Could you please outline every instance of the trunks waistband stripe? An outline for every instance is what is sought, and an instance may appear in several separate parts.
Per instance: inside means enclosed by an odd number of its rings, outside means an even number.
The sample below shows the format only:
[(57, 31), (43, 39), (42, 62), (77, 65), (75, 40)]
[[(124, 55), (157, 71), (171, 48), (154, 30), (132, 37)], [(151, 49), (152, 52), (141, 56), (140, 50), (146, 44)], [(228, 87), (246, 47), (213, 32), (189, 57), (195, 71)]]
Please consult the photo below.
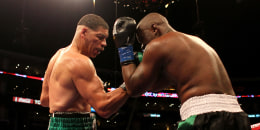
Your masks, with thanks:
[(193, 97), (184, 102), (180, 109), (180, 115), (182, 120), (186, 120), (188, 118), (193, 115), (197, 115), (206, 113), (219, 111), (234, 112), (243, 112), (243, 111), (238, 103), (237, 98), (234, 96), (223, 94), (208, 94), (206, 95)]
[(89, 112), (53, 112), (55, 113), (51, 113), (51, 117), (56, 117), (71, 118), (78, 118), (87, 117), (91, 117), (91, 113)]

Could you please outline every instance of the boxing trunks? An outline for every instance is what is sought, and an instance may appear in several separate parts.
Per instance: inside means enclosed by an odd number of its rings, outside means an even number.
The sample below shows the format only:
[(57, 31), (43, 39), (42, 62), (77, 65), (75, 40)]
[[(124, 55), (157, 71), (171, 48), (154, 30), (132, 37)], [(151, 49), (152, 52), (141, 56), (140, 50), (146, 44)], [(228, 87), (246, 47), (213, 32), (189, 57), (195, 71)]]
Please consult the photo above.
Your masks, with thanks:
[(48, 130), (96, 130), (96, 118), (94, 113), (84, 112), (54, 112), (56, 113), (52, 113), (50, 118)]
[(223, 94), (209, 94), (207, 95), (193, 97), (184, 102), (182, 106), (181, 105), (180, 113), (182, 121), (178, 123), (178, 130), (197, 130), (195, 129), (204, 130), (251, 130), (248, 115), (243, 111), (238, 103), (237, 98), (234, 96)]

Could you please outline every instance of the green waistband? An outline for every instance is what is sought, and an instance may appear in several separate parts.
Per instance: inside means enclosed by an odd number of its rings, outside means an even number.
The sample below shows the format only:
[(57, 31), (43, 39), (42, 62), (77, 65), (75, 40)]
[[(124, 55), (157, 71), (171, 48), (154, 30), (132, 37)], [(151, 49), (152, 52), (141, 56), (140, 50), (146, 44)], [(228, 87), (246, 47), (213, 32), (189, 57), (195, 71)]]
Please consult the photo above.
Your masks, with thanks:
[(51, 117), (50, 119), (49, 126), (49, 130), (93, 130), (96, 126), (96, 124), (95, 117), (91, 117), (75, 118), (69, 118), (55, 117)]

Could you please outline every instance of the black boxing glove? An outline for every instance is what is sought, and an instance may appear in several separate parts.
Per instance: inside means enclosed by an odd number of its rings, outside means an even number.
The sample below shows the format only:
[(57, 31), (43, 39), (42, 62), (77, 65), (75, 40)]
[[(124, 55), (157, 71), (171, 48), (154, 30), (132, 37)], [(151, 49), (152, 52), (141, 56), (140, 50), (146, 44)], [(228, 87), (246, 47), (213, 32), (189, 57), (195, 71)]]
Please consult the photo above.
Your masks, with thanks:
[(136, 26), (136, 22), (133, 18), (129, 17), (119, 17), (115, 22), (113, 28), (113, 38), (115, 45), (118, 49), (120, 60), (121, 65), (126, 65), (132, 63), (134, 63), (134, 56), (133, 49), (133, 45), (135, 41), (135, 34)]

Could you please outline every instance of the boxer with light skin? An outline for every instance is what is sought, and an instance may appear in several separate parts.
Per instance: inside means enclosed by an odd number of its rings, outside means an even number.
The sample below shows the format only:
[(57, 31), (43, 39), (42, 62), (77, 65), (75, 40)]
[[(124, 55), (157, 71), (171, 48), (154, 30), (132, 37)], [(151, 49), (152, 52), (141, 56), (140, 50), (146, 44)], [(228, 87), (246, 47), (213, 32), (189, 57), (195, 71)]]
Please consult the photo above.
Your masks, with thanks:
[[(237, 100), (228, 74), (220, 58), (214, 49), (198, 37), (183, 33), (177, 31), (170, 26), (167, 19), (163, 16), (157, 13), (150, 13), (143, 18), (138, 24), (136, 28), (136, 32), (130, 31), (127, 27), (129, 23), (132, 24), (131, 20), (125, 20), (121, 17), (121, 22), (116, 21), (113, 29), (114, 40), (119, 51), (120, 60), (122, 69), (122, 75), (127, 87), (127, 92), (130, 96), (137, 97), (147, 91), (151, 91), (156, 92), (171, 87), (176, 89), (181, 105), (180, 111), (182, 122), (179, 123), (178, 128), (180, 130), (199, 129), (224, 129), (249, 130), (250, 128), (249, 120), (246, 113), (241, 108)], [(131, 47), (134, 42), (126, 42), (121, 39), (124, 38), (128, 38), (133, 36), (135, 32), (139, 43), (143, 44), (144, 50), (142, 62), (137, 66), (133, 61), (133, 50)]]
[(109, 29), (108, 24), (99, 15), (89, 14), (82, 17), (78, 23), (74, 37), (70, 45), (57, 51), (55, 55), (51, 59), (46, 70), (42, 87), (42, 91), (40, 99), (42, 106), (49, 107), (49, 111), (52, 115), (50, 119), (49, 129), (79, 129), (90, 130), (95, 129), (95, 115), (91, 111), (91, 107), (93, 107), (98, 115), (104, 118), (109, 118), (112, 114), (116, 113), (123, 104), (127, 101), (128, 97), (123, 84), (117, 89), (111, 92), (106, 93), (102, 81), (98, 76), (91, 58), (94, 58), (102, 52), (107, 45), (106, 40), (109, 35), (108, 31)]

